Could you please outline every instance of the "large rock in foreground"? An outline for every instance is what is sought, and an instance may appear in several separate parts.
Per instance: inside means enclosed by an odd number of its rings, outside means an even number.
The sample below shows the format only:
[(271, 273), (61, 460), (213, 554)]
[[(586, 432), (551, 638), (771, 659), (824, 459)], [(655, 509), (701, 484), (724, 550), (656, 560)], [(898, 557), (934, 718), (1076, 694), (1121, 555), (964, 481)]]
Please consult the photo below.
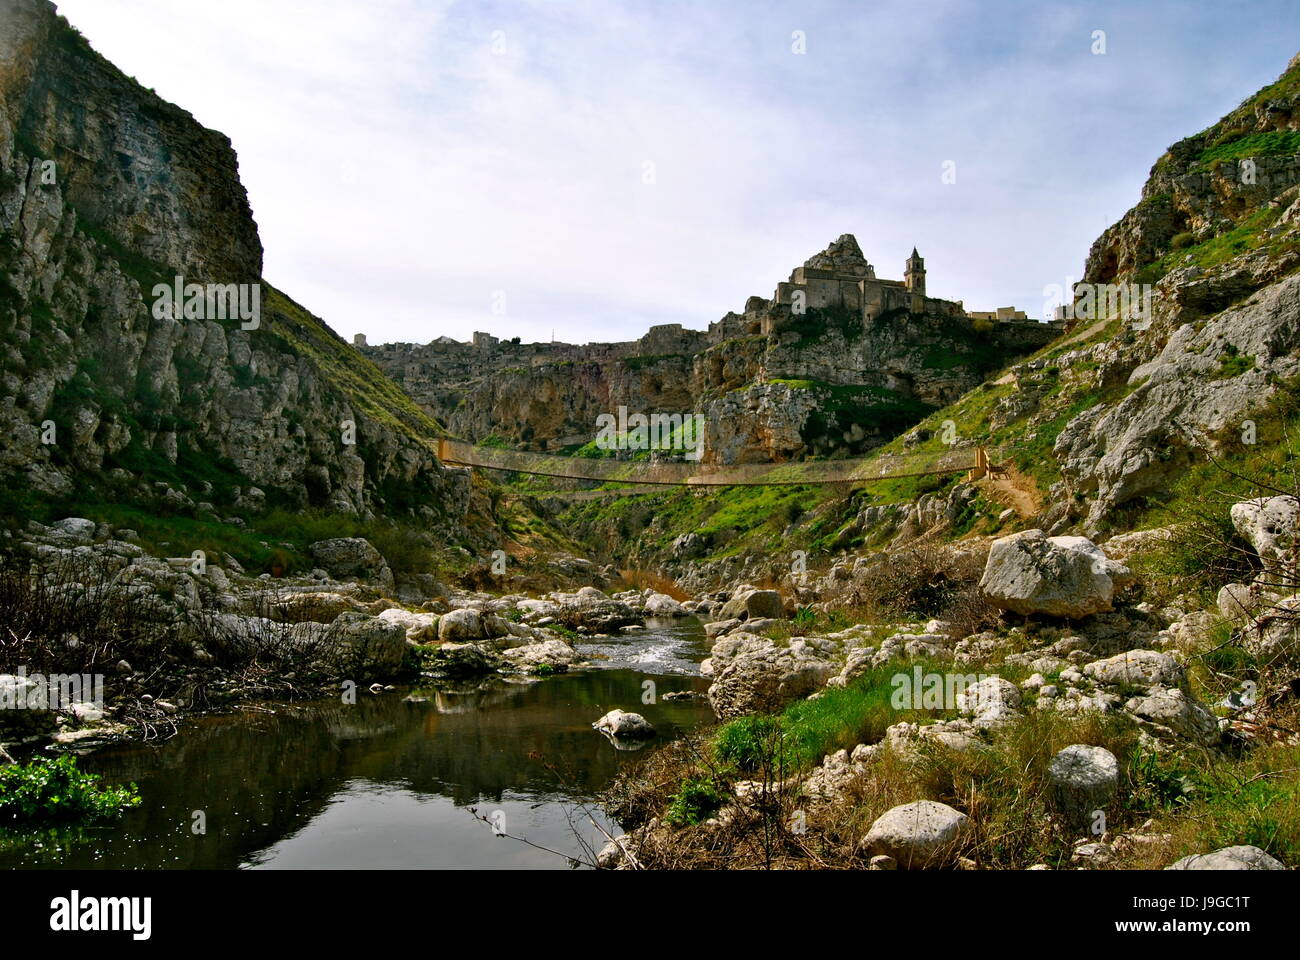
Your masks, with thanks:
[(728, 719), (754, 713), (775, 711), (794, 700), (803, 698), (821, 688), (836, 671), (831, 662), (804, 639), (792, 640), (787, 647), (771, 639), (747, 633), (730, 634), (714, 645), (711, 656), (701, 668), (715, 679), (708, 692), (710, 703), (719, 719)]
[(875, 821), (860, 845), (860, 852), (868, 856), (887, 856), (893, 858), (902, 869), (919, 869), (942, 866), (955, 862), (971, 829), (971, 821), (965, 814), (945, 804), (928, 800), (922, 800), (890, 809)]
[(1206, 854), (1194, 855), (1182, 858), (1164, 869), (1171, 870), (1286, 870), (1285, 865), (1259, 848), (1251, 845), (1241, 845), (1225, 848)]
[(327, 628), (326, 637), (331, 658), (346, 670), (350, 667), (384, 676), (392, 675), (400, 669), (407, 649), (406, 632), (401, 625), (356, 612), (344, 612)]
[(1076, 744), (1065, 748), (1055, 756), (1048, 769), (1048, 777), (1052, 790), (1052, 798), (1055, 808), (1069, 826), (1077, 830), (1086, 830), (1092, 826), (1097, 812), (1106, 810), (1117, 794), (1119, 781), (1119, 768), (1117, 758), (1104, 747)]
[(1048, 537), (1040, 530), (1029, 530), (997, 540), (992, 544), (980, 586), (982, 592), (999, 608), (1024, 615), (1043, 615), (1076, 619), (1111, 610), (1115, 588), (1132, 578), (1128, 568), (1107, 558), (1098, 546), (1083, 537)]
[(359, 579), (373, 581), (391, 590), (394, 584), (393, 574), (383, 556), (369, 541), (362, 538), (336, 538), (312, 543), (309, 548), (315, 562), (335, 579)]

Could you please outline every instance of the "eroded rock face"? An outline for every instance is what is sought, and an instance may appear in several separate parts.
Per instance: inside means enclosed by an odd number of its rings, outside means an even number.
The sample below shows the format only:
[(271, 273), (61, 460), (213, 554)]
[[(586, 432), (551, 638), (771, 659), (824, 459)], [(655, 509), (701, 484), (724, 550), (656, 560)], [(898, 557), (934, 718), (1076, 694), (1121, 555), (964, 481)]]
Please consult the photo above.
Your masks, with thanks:
[(1110, 610), (1117, 582), (1126, 583), (1131, 576), (1127, 568), (1106, 558), (1105, 554), (1088, 539), (1080, 537), (1048, 537), (1040, 530), (1030, 530), (997, 540), (991, 546), (980, 588), (989, 599), (1000, 608), (1022, 614), (1078, 618)]
[(1266, 572), (1276, 583), (1279, 578), (1294, 578), (1296, 563), (1296, 538), (1297, 525), (1300, 520), (1300, 501), (1291, 495), (1258, 498), (1234, 504), (1229, 513), (1235, 530), (1250, 543), (1262, 561)]
[[(1210, 128), (1173, 145), (1155, 164), (1137, 205), (1092, 245), (1081, 290), (1093, 292), (1101, 285), (1151, 283), (1151, 310), (1142, 317), (1128, 316), (1121, 335), (1095, 347), (1098, 370), (1106, 371), (1096, 387), (1127, 383), (1127, 393), (1083, 411), (1061, 429), (1052, 452), (1062, 467), (1063, 497), (1087, 499), (1084, 532), (1098, 533), (1115, 508), (1138, 497), (1167, 489), (1192, 462), (1203, 461), (1206, 450), (1219, 458), (1241, 449), (1241, 444), (1277, 442), (1277, 418), (1259, 414), (1271, 406), (1283, 384), (1300, 372), (1300, 256), (1293, 243), (1300, 234), (1300, 161), (1293, 154), (1262, 155), (1207, 162), (1203, 153), (1211, 147), (1300, 129), (1295, 79), (1300, 72), (1293, 60), (1284, 81), (1252, 97)], [(1255, 235), (1232, 248), (1241, 253), (1218, 263), (1178, 252), (1236, 231)]]
[[(1136, 368), (1128, 378), (1134, 390), (1113, 406), (1100, 405), (1079, 415), (1060, 432), (1053, 451), (1074, 488), (1093, 497), (1085, 524), (1094, 530), (1112, 509), (1140, 495), (1166, 488), (1192, 461), (1204, 455), (1192, 443), (1197, 437), (1219, 455), (1240, 442), (1245, 421), (1277, 392), (1274, 383), (1300, 373), (1295, 351), (1300, 345), (1300, 276), (1294, 275), (1269, 285), (1245, 301), (1202, 323), (1185, 323), (1173, 330), (1159, 355)], [(1230, 377), (1221, 373), (1235, 357), (1249, 357), (1249, 369)], [(1172, 274), (1161, 285), (1175, 286), (1184, 279)]]
[[(468, 477), (442, 469), (426, 443), (435, 429), (414, 404), (384, 384), (381, 373), (303, 309), (261, 281), (262, 250), (230, 141), (144, 89), (93, 52), (44, 0), (0, 0), (0, 281), (6, 290), (0, 308), (0, 479), (57, 495), (87, 485), (114, 502), (130, 500), (186, 511), (208, 501), (226, 516), (259, 511), (273, 493), (282, 504), (366, 515), (382, 510), (413, 509), (431, 529), (462, 539), (459, 524), (469, 505)], [(260, 313), (255, 328), (236, 318), (154, 316), (155, 286), (179, 277), (190, 283), (232, 284), (260, 290)], [(341, 366), (372, 381), (359, 389), (331, 371)], [(344, 422), (354, 423), (358, 443), (341, 441)], [(46, 422), (57, 428), (57, 444), (41, 442)], [(198, 478), (180, 487), (176, 474)]]
[(787, 647), (768, 638), (745, 633), (730, 634), (716, 643), (702, 670), (714, 680), (707, 694), (713, 710), (721, 720), (754, 713), (775, 711), (793, 700), (805, 697), (822, 687), (836, 672), (835, 667), (823, 653), (803, 639), (792, 640)]
[(928, 800), (922, 800), (892, 808), (876, 820), (860, 844), (860, 851), (866, 856), (885, 856), (893, 858), (901, 869), (921, 869), (942, 866), (954, 862), (960, 855), (972, 828), (970, 820), (965, 814), (945, 804)]

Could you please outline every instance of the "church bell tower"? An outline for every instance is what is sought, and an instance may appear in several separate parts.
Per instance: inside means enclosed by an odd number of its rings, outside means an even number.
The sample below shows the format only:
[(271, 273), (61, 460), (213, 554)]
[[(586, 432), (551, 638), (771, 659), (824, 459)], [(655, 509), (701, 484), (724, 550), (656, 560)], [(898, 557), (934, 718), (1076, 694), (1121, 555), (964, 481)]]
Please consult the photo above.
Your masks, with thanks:
[(926, 272), (923, 259), (914, 247), (905, 267), (904, 278), (906, 287), (911, 293), (911, 312), (916, 313), (923, 312), (926, 289)]

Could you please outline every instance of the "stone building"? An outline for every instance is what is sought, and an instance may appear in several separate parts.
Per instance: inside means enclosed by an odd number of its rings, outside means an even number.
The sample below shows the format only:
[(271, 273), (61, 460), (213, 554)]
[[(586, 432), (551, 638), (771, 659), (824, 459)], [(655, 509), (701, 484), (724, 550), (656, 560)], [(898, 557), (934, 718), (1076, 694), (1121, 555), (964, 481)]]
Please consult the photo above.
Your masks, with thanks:
[(1007, 307), (999, 307), (992, 311), (978, 311), (968, 312), (967, 316), (973, 319), (993, 320), (999, 322), (1037, 322), (1030, 321), (1025, 312), (1011, 306)]
[(904, 281), (879, 279), (872, 264), (867, 261), (853, 235), (845, 234), (792, 272), (788, 281), (778, 284), (772, 300), (772, 306), (785, 309), (770, 310), (760, 332), (771, 335), (808, 309), (839, 308), (859, 313), (864, 322), (894, 311), (950, 317), (965, 317), (963, 303), (928, 297), (926, 293), (926, 272), (923, 259), (914, 248), (905, 265)]

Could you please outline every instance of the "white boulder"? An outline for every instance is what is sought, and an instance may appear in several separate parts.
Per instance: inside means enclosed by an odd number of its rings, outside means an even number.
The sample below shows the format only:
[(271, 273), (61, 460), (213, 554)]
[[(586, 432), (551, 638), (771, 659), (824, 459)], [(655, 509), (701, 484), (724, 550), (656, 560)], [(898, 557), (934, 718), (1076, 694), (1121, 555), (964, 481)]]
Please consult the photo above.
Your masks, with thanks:
[(1099, 547), (1084, 537), (1048, 537), (1040, 530), (1029, 530), (996, 540), (990, 550), (980, 588), (992, 603), (1002, 609), (1021, 614), (1076, 618), (1110, 610), (1115, 590), (1133, 579), (1127, 566), (1108, 559)]

